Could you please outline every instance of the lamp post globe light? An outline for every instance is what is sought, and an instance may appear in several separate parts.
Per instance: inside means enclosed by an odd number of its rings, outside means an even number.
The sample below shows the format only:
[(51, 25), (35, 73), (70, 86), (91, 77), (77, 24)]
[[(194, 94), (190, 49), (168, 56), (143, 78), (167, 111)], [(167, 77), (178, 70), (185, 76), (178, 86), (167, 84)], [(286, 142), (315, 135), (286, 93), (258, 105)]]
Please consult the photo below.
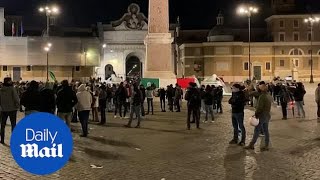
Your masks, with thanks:
[(249, 43), (248, 52), (248, 66), (249, 76), (248, 80), (251, 81), (251, 16), (258, 13), (258, 8), (252, 5), (243, 5), (238, 8), (237, 13), (242, 16), (247, 16), (248, 18), (248, 45)]
[[(310, 26), (310, 42), (311, 46), (310, 55), (310, 67), (311, 65), (310, 72), (310, 83), (314, 83), (313, 72), (313, 27), (315, 23), (319, 23), (320, 19), (320, 18), (316, 17), (312, 17), (312, 16), (310, 17), (305, 19), (304, 22), (309, 24)], [(309, 39), (309, 36), (308, 37)]]
[(44, 46), (44, 50), (46, 53), (46, 81), (49, 82), (49, 53), (51, 49), (52, 45), (52, 43), (47, 43), (45, 47)]
[(40, 7), (39, 10), (40, 13), (44, 13), (46, 16), (47, 23), (46, 26), (46, 36), (49, 37), (50, 20), (50, 17), (54, 15), (58, 15), (60, 11), (58, 7), (56, 6), (46, 6), (44, 7)]

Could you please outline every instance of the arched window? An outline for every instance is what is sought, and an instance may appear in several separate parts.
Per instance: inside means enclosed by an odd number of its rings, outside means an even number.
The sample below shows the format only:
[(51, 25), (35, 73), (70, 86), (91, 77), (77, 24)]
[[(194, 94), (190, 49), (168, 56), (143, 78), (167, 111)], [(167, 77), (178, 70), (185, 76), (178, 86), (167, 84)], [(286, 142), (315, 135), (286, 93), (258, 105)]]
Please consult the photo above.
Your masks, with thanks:
[(293, 49), (291, 49), (289, 53), (289, 55), (303, 55), (304, 53), (301, 49), (295, 48)]

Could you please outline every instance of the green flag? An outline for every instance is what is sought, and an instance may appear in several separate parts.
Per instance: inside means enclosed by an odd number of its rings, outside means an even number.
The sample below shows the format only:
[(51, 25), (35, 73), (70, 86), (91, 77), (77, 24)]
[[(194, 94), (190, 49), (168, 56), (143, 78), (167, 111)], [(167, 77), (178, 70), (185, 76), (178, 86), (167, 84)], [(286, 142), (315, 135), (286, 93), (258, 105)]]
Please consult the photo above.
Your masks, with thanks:
[(155, 86), (155, 88), (159, 88), (160, 86), (160, 80), (158, 79), (144, 78), (143, 78), (140, 83), (141, 84), (145, 86), (143, 87)]
[(56, 81), (56, 78), (53, 72), (51, 71), (49, 71), (49, 74), (50, 76), (53, 81)]

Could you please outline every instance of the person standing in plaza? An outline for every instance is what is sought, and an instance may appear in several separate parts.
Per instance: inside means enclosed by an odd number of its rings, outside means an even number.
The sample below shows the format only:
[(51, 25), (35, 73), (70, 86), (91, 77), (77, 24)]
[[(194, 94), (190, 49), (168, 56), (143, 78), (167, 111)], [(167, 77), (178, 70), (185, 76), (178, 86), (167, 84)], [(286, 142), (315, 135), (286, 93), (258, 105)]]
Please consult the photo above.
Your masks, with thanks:
[(142, 93), (138, 87), (137, 83), (136, 85), (135, 83), (134, 86), (132, 94), (131, 103), (131, 107), (130, 118), (128, 124), (124, 126), (131, 129), (131, 124), (133, 120), (133, 115), (135, 114), (137, 118), (138, 121), (136, 127), (134, 128), (140, 128), (141, 116), (140, 117), (142, 98)]
[(159, 93), (160, 100), (161, 110), (162, 112), (166, 112), (166, 107), (165, 109), (166, 100), (165, 102), (166, 96), (166, 90), (164, 88), (160, 88)]
[(64, 120), (69, 128), (70, 128), (70, 124), (72, 119), (73, 110), (74, 106), (78, 103), (78, 98), (77, 100), (76, 94), (69, 85), (68, 80), (63, 80), (65, 81), (62, 81), (60, 90), (57, 93), (57, 100), (56, 98), (58, 116), (63, 120)]
[(144, 105), (146, 97), (146, 90), (142, 84), (141, 83), (139, 90), (140, 88), (140, 90), (142, 94), (141, 110), (141, 114), (143, 118), (145, 116), (145, 112)]
[[(106, 88), (106, 87), (103, 83), (100, 87), (99, 96), (99, 105), (101, 116), (100, 125), (104, 125), (106, 122), (106, 114), (108, 94)], [(111, 103), (111, 100), (110, 101)]]
[(281, 104), (283, 117), (282, 120), (287, 120), (287, 110), (288, 104), (291, 100), (290, 99), (290, 95), (286, 87), (287, 86), (282, 85), (281, 88), (280, 93), (279, 91), (280, 102)]
[[(124, 84), (125, 83), (121, 82), (115, 93), (116, 103), (114, 118), (117, 118), (117, 112), (119, 111), (120, 118), (124, 117), (126, 116), (126, 112), (127, 110), (125, 105), (126, 103), (126, 95), (127, 97), (125, 86), (124, 88)], [(122, 112), (122, 105), (124, 108), (124, 116), (121, 115), (123, 115)]]
[(176, 83), (175, 98), (175, 103), (177, 108), (176, 112), (181, 112), (181, 102), (180, 102), (182, 98), (183, 94), (181, 87), (177, 84)]
[(320, 122), (320, 84), (319, 82), (317, 89), (315, 91), (315, 100), (317, 104), (317, 117), (319, 124)]
[(269, 133), (269, 122), (271, 118), (271, 113), (270, 115), (271, 109), (272, 99), (271, 95), (267, 92), (269, 90), (268, 89), (264, 81), (263, 81), (259, 83), (259, 88), (261, 92), (261, 96), (260, 94), (257, 104), (257, 107), (255, 112), (255, 116), (258, 120), (259, 118), (259, 123), (255, 128), (253, 137), (249, 145), (245, 147), (245, 149), (252, 150), (254, 149), (254, 146), (258, 138), (261, 131), (262, 128), (265, 136), (265, 143), (264, 147), (261, 148), (261, 151), (268, 151), (269, 149), (270, 136)]
[(25, 114), (26, 116), (36, 112), (39, 112), (40, 110), (41, 102), (41, 98), (39, 90), (39, 83), (35, 81), (31, 81), (29, 86), (26, 91), (27, 92), (24, 92), (21, 98), (20, 104), (21, 103), (25, 108)]
[(223, 90), (222, 86), (219, 86), (217, 89), (215, 97), (216, 97), (217, 105), (217, 113), (221, 113), (222, 115), (223, 111), (222, 104), (223, 94)]
[(98, 89), (97, 89), (93, 91), (92, 96), (92, 117), (93, 117), (92, 121), (95, 122), (99, 122), (99, 114), (98, 116), (99, 112), (99, 93), (100, 93)]
[(210, 86), (208, 85), (207, 85), (204, 96), (205, 112), (206, 112), (205, 121), (203, 122), (207, 123), (208, 119), (208, 116), (210, 113), (211, 117), (211, 122), (214, 122), (213, 104), (214, 96), (212, 94), (212, 90)]
[(196, 126), (199, 130), (200, 126), (200, 114), (201, 98), (200, 91), (197, 89), (196, 84), (191, 82), (190, 84), (189, 82), (189, 87), (185, 95), (185, 99), (188, 103), (187, 104), (188, 111), (187, 120), (187, 129), (190, 130), (191, 126), (191, 120), (190, 122), (191, 116), (192, 113), (193, 115), (193, 117), (196, 124)]
[(304, 96), (306, 93), (305, 89), (304, 88), (302, 83), (300, 81), (298, 84), (297, 82), (297, 87), (294, 91), (294, 94), (293, 95), (296, 103), (298, 114), (299, 119), (300, 118), (302, 114), (302, 118), (305, 118), (304, 104)]
[(233, 139), (228, 143), (231, 144), (238, 144), (238, 140), (239, 130), (240, 128), (241, 134), (241, 140), (239, 144), (240, 146), (244, 146), (245, 145), (246, 137), (246, 130), (244, 124), (244, 108), (246, 104), (246, 99), (244, 91), (241, 90), (241, 85), (239, 84), (234, 84), (232, 87), (232, 96), (229, 100), (229, 104), (231, 105), (232, 109), (232, 123), (234, 132), (233, 137)]
[(0, 133), (1, 139), (0, 144), (5, 144), (4, 139), (5, 141), (5, 128), (8, 117), (10, 118), (11, 126), (12, 133), (16, 125), (17, 115), (17, 110), (18, 112), (20, 106), (18, 92), (14, 89), (12, 79), (8, 77), (4, 79), (3, 87), (0, 90), (0, 106), (2, 111), (1, 114), (1, 129)]
[(52, 114), (55, 114), (56, 106), (56, 98), (54, 92), (50, 87), (50, 84), (46, 82), (45, 87), (44, 87), (40, 89), (40, 112), (44, 112)]
[(77, 108), (78, 112), (79, 119), (81, 124), (83, 133), (81, 136), (82, 137), (87, 137), (88, 133), (88, 123), (91, 107), (93, 100), (93, 98), (91, 94), (86, 89), (85, 85), (83, 84), (79, 86), (78, 93), (76, 94), (78, 101), (76, 108)]
[(150, 87), (147, 87), (146, 91), (146, 95), (148, 107), (148, 110), (146, 114), (147, 116), (150, 112), (150, 110), (153, 116), (154, 114), (153, 102), (154, 94), (154, 90), (152, 86), (148, 86)]
[(168, 104), (170, 112), (173, 112), (173, 105), (174, 91), (172, 83), (171, 85), (167, 86), (167, 94)]

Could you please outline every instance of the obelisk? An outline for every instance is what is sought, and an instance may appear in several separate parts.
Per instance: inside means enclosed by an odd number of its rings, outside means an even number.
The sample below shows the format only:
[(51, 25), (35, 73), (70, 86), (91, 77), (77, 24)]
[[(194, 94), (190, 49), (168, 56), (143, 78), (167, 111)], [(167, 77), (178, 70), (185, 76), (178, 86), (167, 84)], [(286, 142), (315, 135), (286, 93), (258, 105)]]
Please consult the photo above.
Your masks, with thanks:
[(146, 50), (146, 60), (144, 77), (149, 78), (171, 79), (175, 79), (176, 77), (173, 72), (172, 45), (173, 39), (169, 30), (169, 4), (168, 0), (149, 0), (149, 8), (148, 29), (148, 33), (145, 40)]

